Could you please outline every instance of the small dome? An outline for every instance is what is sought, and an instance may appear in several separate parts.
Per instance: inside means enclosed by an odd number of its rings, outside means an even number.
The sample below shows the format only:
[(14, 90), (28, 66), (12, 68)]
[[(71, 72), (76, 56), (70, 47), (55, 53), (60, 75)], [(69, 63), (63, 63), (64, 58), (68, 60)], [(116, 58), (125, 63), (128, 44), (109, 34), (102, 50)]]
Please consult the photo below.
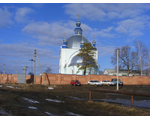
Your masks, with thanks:
[[(74, 35), (69, 38), (68, 39), (66, 43), (68, 49), (69, 48), (76, 49), (80, 49), (80, 44), (82, 40), (82, 35)], [(90, 41), (84, 37), (83, 38), (83, 42), (86, 43), (90, 43)]]
[(94, 40), (91, 42), (94, 44), (96, 44), (96, 41)]
[(81, 24), (80, 20), (79, 22), (78, 20), (76, 23), (77, 26), (80, 26)]

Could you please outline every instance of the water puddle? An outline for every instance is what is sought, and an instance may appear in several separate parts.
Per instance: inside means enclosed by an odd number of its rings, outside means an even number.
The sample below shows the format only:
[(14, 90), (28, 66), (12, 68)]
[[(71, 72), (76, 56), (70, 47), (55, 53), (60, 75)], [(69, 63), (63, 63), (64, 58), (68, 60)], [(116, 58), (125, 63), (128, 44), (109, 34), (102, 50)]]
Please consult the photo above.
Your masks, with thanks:
[[(133, 106), (136, 107), (149, 108), (150, 108), (150, 100), (134, 100), (133, 102)], [(107, 102), (119, 103), (120, 104), (128, 106), (131, 106), (131, 100), (119, 99), (107, 99)], [(106, 101), (106, 99), (92, 99), (97, 101), (98, 100), (102, 101)]]
[(53, 89), (55, 88), (49, 87), (47, 88), (49, 89)]
[[(51, 116), (57, 116), (52, 114), (48, 112), (45, 112), (47, 114)], [(58, 116), (58, 115), (57, 115)]]
[(15, 87), (9, 86), (6, 87), (10, 88), (14, 88)]
[(9, 114), (6, 112), (0, 107), (0, 115), (4, 116), (8, 115), (6, 116), (11, 116), (11, 114)]
[(73, 116), (81, 116), (83, 115), (73, 113), (71, 112), (66, 112), (68, 115)]
[(40, 102), (30, 99), (23, 97), (23, 99), (31, 103), (40, 103)]
[(29, 109), (37, 109), (37, 108), (32, 106), (28, 106)]
[(70, 96), (68, 97), (73, 99), (80, 100), (86, 100), (86, 98), (81, 98)]
[(62, 101), (53, 99), (44, 99), (51, 102), (62, 103), (66, 102), (64, 101)]

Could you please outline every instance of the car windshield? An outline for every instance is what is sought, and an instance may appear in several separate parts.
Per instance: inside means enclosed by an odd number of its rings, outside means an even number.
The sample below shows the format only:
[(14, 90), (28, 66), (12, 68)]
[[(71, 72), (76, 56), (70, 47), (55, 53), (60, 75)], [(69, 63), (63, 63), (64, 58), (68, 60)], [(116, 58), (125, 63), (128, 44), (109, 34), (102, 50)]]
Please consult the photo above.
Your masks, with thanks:
[(98, 81), (94, 80), (96, 81), (93, 82), (100, 82)]

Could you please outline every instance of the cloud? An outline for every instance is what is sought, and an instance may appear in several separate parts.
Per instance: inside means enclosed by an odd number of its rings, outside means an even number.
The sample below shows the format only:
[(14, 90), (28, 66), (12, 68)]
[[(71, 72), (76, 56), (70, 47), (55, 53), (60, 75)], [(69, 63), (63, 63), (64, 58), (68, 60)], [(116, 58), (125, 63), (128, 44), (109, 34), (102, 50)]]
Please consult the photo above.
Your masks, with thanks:
[(98, 7), (94, 5), (97, 5), (95, 4), (89, 4), (85, 3), (83, 4), (78, 3), (74, 4), (68, 4), (64, 6), (65, 10), (65, 13), (69, 14), (69, 16), (70, 14), (72, 18), (77, 18), (77, 14), (80, 14), (82, 19), (82, 17), (85, 17), (91, 20), (95, 20), (100, 19), (98, 20), (103, 20), (106, 15), (106, 13)]
[[(40, 22), (34, 22), (30, 23), (21, 30), (24, 32), (26, 32), (36, 38), (39, 39), (39, 44), (42, 45), (49, 45), (54, 46), (52, 45), (57, 45), (61, 46), (62, 45), (62, 41), (64, 37), (64, 33), (66, 33), (66, 38), (68, 38), (74, 34), (74, 29), (76, 25), (76, 22), (72, 21), (64, 22), (63, 21), (59, 22), (47, 23), (49, 22), (44, 22), (38, 21)], [(88, 26), (85, 24), (81, 24), (81, 26), (83, 30), (83, 34), (87, 34), (91, 31), (93, 30)]]
[(87, 19), (92, 20), (105, 21), (109, 19), (114, 19), (118, 18), (120, 19), (133, 18), (137, 16), (143, 15), (146, 11), (150, 9), (150, 4), (141, 4), (135, 3), (131, 4), (125, 3), (117, 3), (119, 4), (113, 3), (95, 3), (83, 3), (85, 4), (79, 3), (75, 3), (73, 4), (68, 4), (63, 6), (64, 9), (65, 7), (65, 13), (69, 15), (70, 15), (71, 18), (77, 18), (77, 14), (80, 14), (80, 17), (83, 18), (89, 18)]
[(11, 13), (5, 8), (4, 10), (0, 8), (0, 17), (1, 15), (0, 20), (0, 27), (8, 26), (13, 24), (13, 21), (11, 20), (12, 14), (13, 13)]
[(138, 17), (133, 19), (129, 19), (118, 22), (118, 27), (115, 28), (115, 29), (118, 33), (127, 34), (131, 36), (140, 36), (144, 34), (142, 31), (148, 24), (148, 22), (150, 18), (146, 16), (141, 16), (143, 17)]
[(97, 48), (99, 52), (99, 57), (108, 56), (113, 55), (114, 54), (114, 50), (117, 48), (115, 46), (107, 45), (98, 44), (97, 47)]
[[(23, 44), (18, 44), (14, 43), (16, 44), (0, 44), (0, 49), (4, 52), (0, 52), (0, 58), (1, 60), (0, 65), (7, 64), (5, 65), (10, 66), (6, 68), (8, 69), (6, 70), (10, 72), (11, 73), (16, 73), (16, 69), (22, 73), (23, 66), (25, 65), (29, 66), (31, 65), (31, 61), (28, 60), (30, 59), (34, 59), (34, 51), (36, 48), (38, 56), (42, 69), (43, 70), (44, 70), (49, 66), (53, 69), (55, 69), (55, 71), (52, 72), (56, 72), (55, 68), (59, 65), (55, 66), (57, 64), (58, 64), (59, 53), (56, 53), (56, 50), (55, 52), (51, 49), (39, 48), (31, 46), (30, 45), (29, 43)], [(35, 69), (40, 73), (40, 68)], [(37, 63), (37, 67), (39, 67), (38, 60)], [(11, 69), (10, 65), (11, 66), (13, 67)], [(0, 70), (3, 71), (1, 68)], [(29, 72), (28, 70), (27, 73)], [(58, 70), (57, 71), (58, 73)]]
[(24, 8), (17, 8), (17, 10), (15, 16), (15, 20), (18, 22), (26, 22), (30, 19), (26, 16), (29, 14), (34, 12), (34, 10), (30, 8), (26, 7), (22, 7)]
[(91, 34), (96, 35), (94, 36), (98, 36), (110, 38), (114, 38), (116, 36), (113, 32), (112, 34), (113, 26), (109, 27), (107, 29), (103, 29), (99, 31), (100, 30), (93, 30)]

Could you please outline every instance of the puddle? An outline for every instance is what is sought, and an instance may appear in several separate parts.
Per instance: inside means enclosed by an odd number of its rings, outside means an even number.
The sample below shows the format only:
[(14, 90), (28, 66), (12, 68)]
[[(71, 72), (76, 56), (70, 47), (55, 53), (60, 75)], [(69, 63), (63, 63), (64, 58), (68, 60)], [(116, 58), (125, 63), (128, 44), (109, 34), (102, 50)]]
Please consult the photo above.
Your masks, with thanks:
[(3, 85), (0, 85), (0, 87), (3, 87)]
[(40, 102), (30, 99), (23, 97), (23, 99), (31, 103), (40, 103)]
[(16, 89), (22, 89), (17, 87), (16, 87)]
[(68, 97), (73, 99), (80, 100), (86, 100), (86, 98), (81, 98), (70, 96)]
[(53, 89), (55, 88), (49, 87), (47, 88), (49, 89)]
[(6, 87), (10, 88), (14, 88), (15, 87), (9, 86)]
[[(51, 116), (57, 116), (52, 114), (48, 112), (45, 112), (47, 114)], [(57, 115), (58, 116), (58, 115)]]
[(73, 113), (71, 112), (65, 112), (69, 115), (74, 116), (81, 116), (83, 115)]
[[(133, 102), (133, 106), (136, 107), (149, 108), (150, 108), (150, 100), (134, 100)], [(119, 103), (123, 105), (130, 106), (131, 106), (131, 100), (119, 99), (107, 99), (107, 103), (108, 102)], [(92, 99), (97, 101), (98, 100), (105, 101), (106, 99)]]
[(51, 102), (62, 103), (66, 102), (64, 101), (62, 101), (53, 99), (44, 99)]
[(12, 116), (6, 112), (0, 107), (0, 116), (7, 116), (5, 115), (10, 116)]
[(29, 109), (37, 109), (37, 108), (32, 106), (28, 106)]

